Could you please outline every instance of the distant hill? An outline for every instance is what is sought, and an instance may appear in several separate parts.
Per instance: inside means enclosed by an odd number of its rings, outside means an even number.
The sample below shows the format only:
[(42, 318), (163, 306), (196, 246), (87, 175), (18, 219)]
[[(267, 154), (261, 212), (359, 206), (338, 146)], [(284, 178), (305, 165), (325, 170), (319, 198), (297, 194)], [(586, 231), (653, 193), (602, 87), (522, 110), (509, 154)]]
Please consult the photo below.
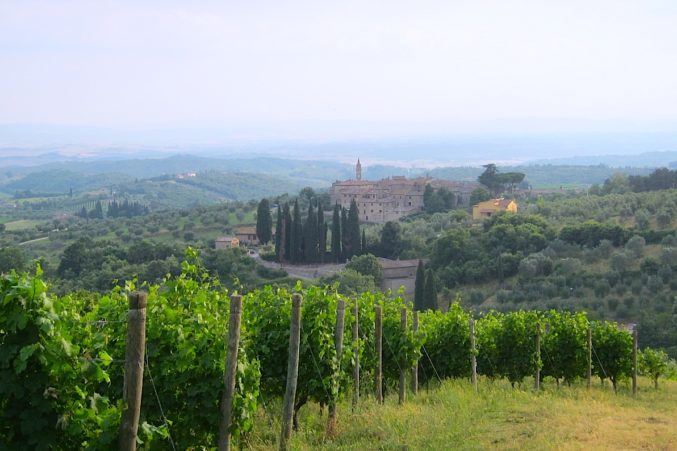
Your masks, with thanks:
[(622, 155), (618, 154), (587, 156), (576, 156), (564, 158), (546, 159), (534, 160), (529, 162), (530, 165), (571, 165), (582, 166), (601, 165), (618, 168), (631, 167), (648, 167), (652, 168), (661, 167), (666, 167), (675, 162), (677, 158), (677, 151), (664, 151), (660, 152), (648, 152), (631, 155)]

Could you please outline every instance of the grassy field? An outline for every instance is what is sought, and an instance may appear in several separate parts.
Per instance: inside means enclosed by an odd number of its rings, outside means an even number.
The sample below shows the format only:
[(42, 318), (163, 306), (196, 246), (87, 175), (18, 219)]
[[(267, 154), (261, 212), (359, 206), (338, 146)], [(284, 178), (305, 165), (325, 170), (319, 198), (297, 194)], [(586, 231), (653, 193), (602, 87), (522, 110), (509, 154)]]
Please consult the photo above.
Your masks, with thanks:
[(18, 220), (5, 223), (6, 229), (8, 231), (15, 231), (33, 228), (37, 225), (43, 223), (44, 221), (37, 220), (21, 219), (23, 220)]
[[(634, 398), (625, 385), (615, 395), (608, 385), (602, 388), (597, 380), (590, 391), (581, 385), (557, 389), (554, 384), (545, 384), (545, 389), (537, 394), (528, 389), (512, 389), (507, 382), (480, 381), (480, 391), (476, 395), (467, 381), (445, 381), (439, 389), (421, 390), (417, 396), (410, 395), (404, 406), (397, 406), (397, 395), (388, 397), (384, 406), (377, 405), (373, 399), (364, 399), (356, 413), (352, 413), (348, 401), (339, 405), (339, 432), (332, 440), (325, 436), (326, 408), (324, 416), (320, 418), (318, 405), (305, 406), (301, 411), (299, 431), (293, 434), (292, 449), (400, 450), (499, 449), (519, 450), (592, 449), (623, 449), (664, 450), (677, 449), (677, 381), (663, 381), (657, 391), (652, 388), (650, 381), (641, 379), (639, 394)], [(276, 449), (276, 441), (279, 434), (279, 406), (267, 405), (270, 416), (261, 411), (250, 440), (251, 449)]]

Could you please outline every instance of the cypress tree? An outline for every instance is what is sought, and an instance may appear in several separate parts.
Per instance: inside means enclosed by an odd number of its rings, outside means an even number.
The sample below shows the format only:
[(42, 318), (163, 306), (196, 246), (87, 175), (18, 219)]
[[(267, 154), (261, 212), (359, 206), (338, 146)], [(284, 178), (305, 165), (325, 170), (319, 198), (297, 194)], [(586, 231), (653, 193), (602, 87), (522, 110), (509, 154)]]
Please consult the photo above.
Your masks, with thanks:
[(335, 264), (341, 261), (341, 223), (340, 208), (337, 203), (334, 208), (332, 222), (332, 238), (331, 247), (332, 259)]
[(319, 241), (317, 225), (317, 218), (311, 202), (308, 209), (308, 213), (304, 229), (305, 247), (305, 261), (309, 263), (314, 263), (318, 261), (318, 247)]
[(414, 309), (417, 311), (423, 311), (425, 307), (424, 298), (424, 293), (425, 275), (423, 263), (420, 259), (417, 268), (415, 282), (414, 305)]
[(346, 261), (350, 258), (349, 251), (350, 253), (349, 239), (349, 235), (347, 214), (347, 210), (342, 207), (341, 210), (341, 261)]
[(258, 205), (257, 213), (256, 234), (258, 239), (261, 244), (266, 244), (271, 240), (272, 232), (272, 220), (270, 212), (270, 205), (268, 199), (263, 198)]
[(282, 232), (282, 213), (280, 207), (278, 203), (276, 223), (275, 244), (275, 252), (277, 261), (280, 261), (280, 255), (281, 245), (283, 241), (281, 236)]
[(302, 228), (299, 205), (298, 204), (298, 200), (295, 200), (291, 225), (291, 236), (290, 243), (291, 259), (292, 263), (299, 263), (302, 256)]
[(346, 238), (344, 248), (345, 258), (349, 260), (353, 256), (359, 254), (360, 242), (359, 213), (356, 201), (353, 199), (350, 206), (347, 217), (347, 226), (344, 230), (344, 235)]
[(425, 282), (423, 291), (424, 305), (424, 310), (437, 310), (437, 290), (434, 277), (434, 273), (431, 269), (425, 270)]
[(318, 248), (318, 260), (320, 263), (324, 263), (326, 252), (326, 241), (327, 235), (326, 233), (327, 229), (326, 224), (324, 221), (324, 212), (321, 204), (318, 204), (317, 219)]
[(366, 248), (366, 238), (365, 231), (364, 229), (362, 230), (361, 245), (360, 254), (362, 255), (367, 253)]
[(292, 222), (289, 203), (287, 202), (284, 207), (283, 213), (284, 235), (283, 239), (284, 243), (284, 256), (283, 260), (291, 260), (291, 244), (292, 226)]

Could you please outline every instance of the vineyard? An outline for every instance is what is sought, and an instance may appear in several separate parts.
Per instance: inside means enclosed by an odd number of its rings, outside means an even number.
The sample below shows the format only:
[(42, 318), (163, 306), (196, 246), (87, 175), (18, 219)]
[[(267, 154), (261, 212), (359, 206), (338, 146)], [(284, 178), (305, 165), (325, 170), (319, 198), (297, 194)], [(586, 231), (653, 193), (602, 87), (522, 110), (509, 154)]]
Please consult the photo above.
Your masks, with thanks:
[[(633, 333), (614, 323), (589, 321), (584, 313), (521, 311), (507, 314), (492, 312), (477, 318), (456, 303), (447, 311), (414, 312), (402, 298), (367, 292), (351, 299), (338, 294), (335, 287), (303, 287), (299, 284), (291, 291), (267, 287), (241, 296), (241, 331), (236, 346), (235, 385), (227, 431), (237, 445), (244, 447), (253, 431), (257, 411), (264, 409), (271, 416), (280, 417), (272, 408), (289, 396), (290, 342), (293, 337), (293, 306), (300, 308), (297, 375), (290, 405), (291, 425), (295, 427), (303, 407), (312, 402), (327, 412), (327, 435), (336, 434), (340, 415), (350, 416), (350, 411), (337, 412), (337, 401), (350, 398), (355, 408), (363, 397), (397, 395), (400, 405), (416, 393), (419, 385), (439, 384), (448, 379), (468, 379), (476, 391), (483, 380), (507, 380), (515, 387), (545, 383), (566, 384), (595, 377), (610, 381), (614, 391), (622, 379), (636, 378), (637, 353), (633, 353)], [(133, 282), (104, 296), (79, 291), (63, 297), (50, 296), (38, 268), (36, 276), (13, 273), (0, 277), (0, 449), (109, 449), (117, 445), (125, 410), (125, 362), (130, 294), (139, 290), (147, 292), (142, 396), (137, 444), (145, 449), (198, 449), (218, 446), (229, 336), (231, 313), (231, 295), (199, 265), (196, 252), (183, 264), (182, 273), (160, 285), (136, 286)], [(640, 367), (656, 382), (666, 370), (667, 356), (649, 349), (639, 353)]]

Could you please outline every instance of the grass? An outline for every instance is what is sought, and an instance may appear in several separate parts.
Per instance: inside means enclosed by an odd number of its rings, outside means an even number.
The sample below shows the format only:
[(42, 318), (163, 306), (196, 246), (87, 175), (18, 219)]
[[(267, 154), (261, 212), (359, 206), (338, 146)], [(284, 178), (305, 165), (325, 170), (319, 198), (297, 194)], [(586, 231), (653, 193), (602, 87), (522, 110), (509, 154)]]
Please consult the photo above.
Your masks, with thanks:
[(37, 220), (21, 219), (23, 220), (18, 220), (5, 223), (6, 229), (8, 231), (15, 231), (28, 229), (33, 228), (37, 225), (43, 223), (44, 221)]
[[(663, 381), (656, 392), (648, 380), (640, 380), (640, 392), (634, 398), (625, 386), (615, 395), (608, 385), (600, 388), (598, 381), (590, 391), (581, 385), (559, 388), (546, 383), (543, 392), (535, 393), (528, 389), (512, 389), (507, 382), (480, 381), (480, 391), (476, 395), (467, 381), (444, 381), (440, 388), (421, 390), (417, 396), (410, 396), (404, 406), (397, 405), (397, 395), (386, 398), (384, 406), (377, 405), (372, 398), (363, 400), (357, 412), (351, 413), (350, 404), (344, 401), (339, 407), (339, 432), (332, 440), (325, 436), (326, 408), (324, 417), (320, 417), (318, 405), (310, 405), (301, 410), (299, 431), (292, 435), (291, 449), (400, 450), (484, 449), (537, 450), (562, 449), (677, 449), (677, 381)], [(252, 449), (275, 449), (279, 432), (279, 405), (267, 407), (276, 417), (271, 426), (270, 418), (261, 410), (249, 443)]]

